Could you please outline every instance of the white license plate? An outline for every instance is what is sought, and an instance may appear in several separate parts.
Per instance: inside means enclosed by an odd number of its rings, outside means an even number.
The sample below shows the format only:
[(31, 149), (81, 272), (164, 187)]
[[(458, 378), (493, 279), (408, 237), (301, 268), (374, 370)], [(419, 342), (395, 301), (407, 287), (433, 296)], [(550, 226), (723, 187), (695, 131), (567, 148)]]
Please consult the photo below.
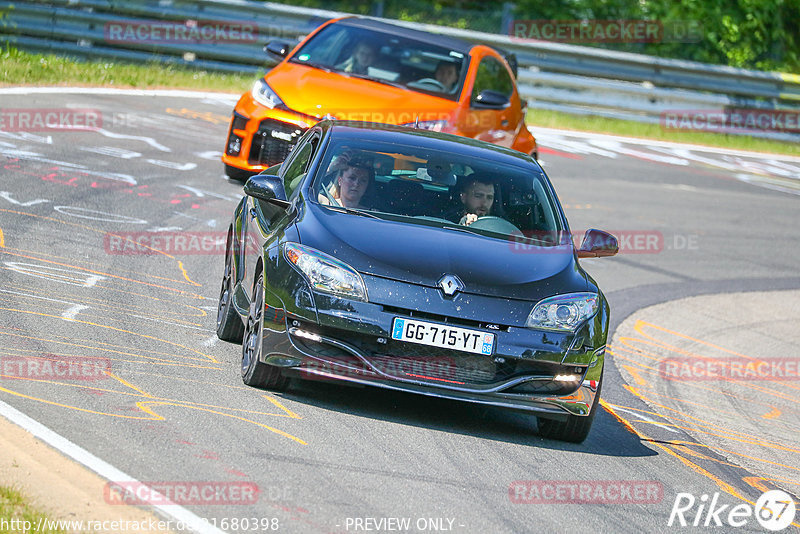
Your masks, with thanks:
[(402, 318), (394, 318), (391, 339), (473, 353), (489, 355), (493, 353), (495, 334), (470, 329)]

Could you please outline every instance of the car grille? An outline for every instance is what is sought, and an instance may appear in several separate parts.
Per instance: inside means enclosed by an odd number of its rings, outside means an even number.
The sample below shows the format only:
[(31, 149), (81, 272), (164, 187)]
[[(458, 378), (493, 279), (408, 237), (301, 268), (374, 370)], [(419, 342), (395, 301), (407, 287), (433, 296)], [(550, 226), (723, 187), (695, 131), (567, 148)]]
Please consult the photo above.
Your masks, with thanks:
[(506, 374), (491, 357), (458, 351), (389, 340), (381, 352), (371, 354), (367, 359), (374, 365), (389, 375), (408, 379), (423, 379), (460, 384), (487, 384), (498, 380), (498, 370), (502, 376)]
[(272, 119), (263, 119), (260, 124), (258, 130), (253, 137), (248, 160), (251, 165), (265, 165), (270, 166), (280, 163), (285, 160), (297, 140), (307, 129)]
[[(551, 381), (556, 374), (567, 372), (562, 366), (549, 362), (521, 359), (495, 357), (387, 339), (385, 343), (378, 343), (375, 337), (356, 334), (318, 325), (303, 325), (303, 329), (334, 339), (343, 341), (356, 348), (369, 363), (388, 376), (408, 380), (429, 381), (433, 384), (465, 386), (483, 386), (519, 377), (535, 377), (535, 382), (519, 389), (516, 393), (543, 393), (555, 390), (564, 390), (562, 385), (552, 386)], [(294, 337), (294, 342), (307, 352), (327, 361), (365, 370), (370, 368), (348, 352), (322, 341), (313, 341)], [(335, 368), (331, 368), (332, 373), (336, 374)]]

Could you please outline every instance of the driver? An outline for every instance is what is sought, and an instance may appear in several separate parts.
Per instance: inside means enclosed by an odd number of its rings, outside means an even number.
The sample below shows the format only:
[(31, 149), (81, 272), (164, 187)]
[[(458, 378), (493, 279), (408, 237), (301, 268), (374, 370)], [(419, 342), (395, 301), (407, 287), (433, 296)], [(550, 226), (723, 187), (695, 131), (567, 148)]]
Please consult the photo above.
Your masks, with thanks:
[(495, 192), (494, 181), (488, 177), (477, 175), (469, 175), (459, 197), (461, 204), (457, 209), (451, 211), (446, 218), (452, 221), (464, 225), (470, 225), (480, 217), (491, 215), (495, 199)]
[(330, 189), (321, 191), (317, 199), (322, 204), (362, 209), (366, 208), (361, 203), (363, 197), (367, 190), (374, 180), (374, 170), (371, 161), (366, 155), (352, 151), (345, 151), (331, 164), (331, 170), (336, 172), (334, 181)]
[(376, 47), (371, 43), (367, 41), (360, 41), (356, 46), (351, 56), (335, 67), (347, 73), (352, 73), (365, 75), (369, 74), (368, 70), (374, 61), (377, 54)]
[(435, 78), (444, 88), (448, 92), (452, 92), (458, 79), (458, 70), (456, 66), (453, 62), (443, 60), (438, 63), (435, 72)]

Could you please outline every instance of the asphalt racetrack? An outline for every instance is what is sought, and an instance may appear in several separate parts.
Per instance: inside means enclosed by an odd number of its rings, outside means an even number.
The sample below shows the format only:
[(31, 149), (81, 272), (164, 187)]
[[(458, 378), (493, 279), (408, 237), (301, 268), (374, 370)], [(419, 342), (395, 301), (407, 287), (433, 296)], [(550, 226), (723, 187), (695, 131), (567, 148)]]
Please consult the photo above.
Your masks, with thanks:
[[(220, 157), (235, 97), (61, 89), (37, 92), (3, 89), (1, 109), (95, 110), (103, 119), (96, 130), (38, 130), (32, 125), (0, 130), (0, 378), (0, 400), (138, 481), (196, 484), (215, 483), (256, 490), (254, 498), (221, 497), (184, 503), (183, 508), (217, 526), (225, 518), (267, 518), (279, 532), (576, 532), (663, 532), (679, 526), (671, 511), (681, 493), (697, 499), (684, 513), (684, 532), (767, 532), (752, 515), (741, 527), (716, 527), (706, 512), (715, 493), (723, 523), (734, 505), (752, 506), (765, 490), (778, 488), (800, 496), (800, 381), (790, 376), (671, 381), (660, 372), (664, 359), (782, 359), (799, 360), (800, 159), (695, 149), (535, 128), (543, 162), (575, 232), (597, 227), (619, 235), (623, 250), (618, 256), (582, 262), (610, 300), (612, 321), (601, 409), (587, 440), (579, 446), (539, 438), (534, 417), (502, 410), (381, 390), (297, 381), (281, 395), (247, 387), (240, 380), (240, 347), (216, 339), (215, 319), (227, 226), (243, 187), (223, 177)], [(55, 360), (96, 362), (100, 371), (60, 377), (45, 366)], [(120, 245), (130, 236), (164, 237), (149, 248)], [(570, 495), (580, 483), (589, 484), (592, 494)], [(238, 532), (262, 530), (230, 526), (223, 530)], [(19, 362), (41, 362), (33, 371)]]

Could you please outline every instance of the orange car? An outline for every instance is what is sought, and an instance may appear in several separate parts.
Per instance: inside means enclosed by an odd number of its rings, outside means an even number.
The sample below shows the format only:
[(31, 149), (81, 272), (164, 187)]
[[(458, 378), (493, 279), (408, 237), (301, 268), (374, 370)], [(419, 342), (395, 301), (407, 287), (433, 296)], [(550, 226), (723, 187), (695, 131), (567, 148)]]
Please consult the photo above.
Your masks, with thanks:
[(403, 125), (451, 133), (494, 143), (537, 156), (536, 141), (525, 125), (525, 103), (520, 99), (515, 82), (516, 59), (512, 56), (494, 48), (358, 17), (346, 17), (325, 22), (291, 51), (287, 43), (273, 41), (265, 47), (268, 54), (282, 60), (242, 96), (235, 107), (222, 160), (228, 177), (242, 179), (283, 161), (296, 140), (311, 126), (324, 117)]

